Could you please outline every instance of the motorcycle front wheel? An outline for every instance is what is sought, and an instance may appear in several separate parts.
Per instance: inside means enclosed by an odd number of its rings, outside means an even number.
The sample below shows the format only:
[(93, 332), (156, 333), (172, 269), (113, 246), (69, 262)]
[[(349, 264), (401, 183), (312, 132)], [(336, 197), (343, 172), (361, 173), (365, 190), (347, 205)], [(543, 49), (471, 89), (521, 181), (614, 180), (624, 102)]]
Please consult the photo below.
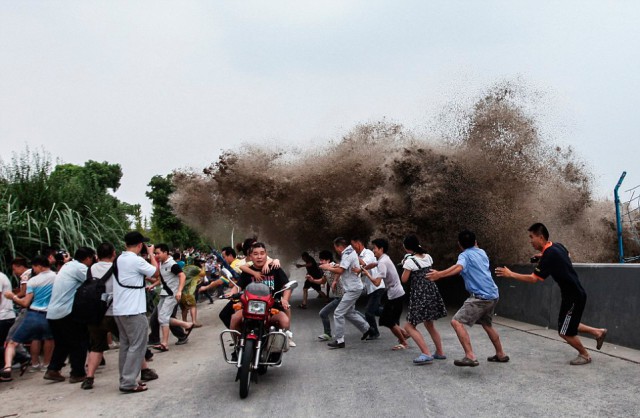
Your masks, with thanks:
[(242, 354), (240, 370), (240, 398), (244, 399), (248, 396), (251, 379), (251, 368), (254, 352), (255, 340), (250, 339), (246, 339)]

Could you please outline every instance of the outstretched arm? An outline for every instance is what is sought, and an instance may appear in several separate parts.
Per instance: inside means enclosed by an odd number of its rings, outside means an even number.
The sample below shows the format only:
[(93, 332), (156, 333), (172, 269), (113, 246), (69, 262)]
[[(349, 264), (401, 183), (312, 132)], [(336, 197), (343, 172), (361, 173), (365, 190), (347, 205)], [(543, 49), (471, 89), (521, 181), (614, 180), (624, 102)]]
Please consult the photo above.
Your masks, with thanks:
[(521, 281), (529, 283), (535, 283), (541, 279), (533, 274), (527, 274), (529, 275), (524, 274), (516, 273), (512, 271), (506, 267), (497, 267), (495, 270), (496, 275), (499, 277), (503, 277), (512, 278)]
[(458, 275), (463, 269), (463, 266), (459, 265), (460, 264), (456, 264), (442, 271), (432, 270), (425, 276), (431, 281), (436, 281), (442, 278)]

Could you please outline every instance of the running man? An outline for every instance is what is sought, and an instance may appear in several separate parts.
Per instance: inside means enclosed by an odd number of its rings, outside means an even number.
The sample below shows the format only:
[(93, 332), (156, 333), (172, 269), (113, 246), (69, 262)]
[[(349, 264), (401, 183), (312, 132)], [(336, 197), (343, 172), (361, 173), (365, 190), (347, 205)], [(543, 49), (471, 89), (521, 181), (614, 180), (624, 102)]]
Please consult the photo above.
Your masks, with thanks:
[(496, 267), (496, 276), (501, 277), (506, 277), (530, 283), (534, 283), (544, 280), (551, 275), (560, 288), (562, 300), (558, 320), (558, 334), (570, 345), (578, 351), (578, 356), (570, 361), (570, 365), (585, 365), (591, 363), (591, 358), (577, 334), (580, 332), (590, 334), (596, 338), (596, 348), (600, 350), (607, 334), (607, 328), (593, 328), (580, 322), (586, 302), (586, 294), (573, 267), (568, 250), (562, 244), (549, 242), (549, 232), (543, 223), (535, 223), (528, 230), (532, 247), (541, 253), (539, 261), (533, 273), (527, 275), (513, 272), (506, 267)]
[(459, 233), (458, 244), (462, 251), (459, 256), (456, 264), (443, 271), (433, 270), (427, 274), (427, 278), (432, 281), (460, 274), (463, 278), (466, 290), (471, 294), (452, 319), (451, 323), (465, 352), (465, 358), (453, 361), (456, 366), (467, 366), (474, 367), (479, 365), (471, 345), (470, 338), (465, 326), (470, 327), (477, 323), (481, 325), (489, 337), (497, 353), (486, 361), (504, 363), (509, 362), (509, 358), (504, 352), (498, 333), (492, 326), (492, 317), (499, 298), (498, 288), (492, 278), (489, 267), (489, 259), (485, 251), (478, 247), (475, 234), (466, 230)]

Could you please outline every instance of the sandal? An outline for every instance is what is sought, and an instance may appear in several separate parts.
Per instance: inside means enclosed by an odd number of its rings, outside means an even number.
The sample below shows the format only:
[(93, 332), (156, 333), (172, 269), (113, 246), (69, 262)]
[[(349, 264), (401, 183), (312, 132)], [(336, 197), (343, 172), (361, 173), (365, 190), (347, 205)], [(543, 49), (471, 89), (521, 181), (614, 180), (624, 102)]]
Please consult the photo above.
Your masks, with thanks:
[(608, 332), (609, 331), (605, 328), (602, 333), (600, 337), (596, 338), (596, 349), (599, 350), (601, 349)]
[(27, 360), (26, 360), (21, 363), (20, 364), (20, 376), (23, 376), (26, 371), (29, 367), (31, 363), (31, 360), (29, 359)]
[(11, 367), (6, 367), (0, 371), (0, 382), (8, 382), (13, 380), (11, 374)]
[(570, 361), (570, 365), (585, 365), (591, 363), (591, 361), (592, 361), (590, 357), (585, 357), (581, 355), (578, 355), (575, 359)]
[(195, 328), (195, 324), (192, 323), (191, 327), (185, 329), (185, 334), (184, 338), (187, 338), (193, 330)]
[(160, 344), (152, 347), (153, 348), (160, 351), (161, 352), (166, 352), (170, 350), (165, 346), (166, 345)]
[(430, 356), (423, 353), (421, 353), (417, 358), (413, 360), (414, 365), (418, 365), (431, 364), (433, 361), (433, 357)]
[(408, 345), (398, 344), (390, 348), (394, 351), (398, 351), (408, 349), (409, 347)]
[(510, 360), (509, 356), (505, 356), (501, 358), (496, 355), (489, 357), (487, 359), (488, 362), (494, 362), (505, 363), (509, 361)]
[(464, 367), (475, 367), (479, 365), (479, 361), (470, 359), (466, 356), (462, 359), (458, 360), (454, 360), (454, 364), (455, 366)]
[(130, 388), (124, 389), (126, 388), (119, 388), (120, 392), (127, 393), (137, 393), (146, 391), (148, 388), (145, 386), (139, 385), (134, 388)]

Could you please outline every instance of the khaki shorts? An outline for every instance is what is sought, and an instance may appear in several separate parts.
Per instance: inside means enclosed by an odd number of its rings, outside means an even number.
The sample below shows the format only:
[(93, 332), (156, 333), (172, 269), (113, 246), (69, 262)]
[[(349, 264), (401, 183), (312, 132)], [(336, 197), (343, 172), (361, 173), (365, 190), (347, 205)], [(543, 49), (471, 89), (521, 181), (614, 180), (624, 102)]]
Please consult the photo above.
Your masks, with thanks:
[(169, 326), (171, 317), (174, 309), (178, 302), (174, 296), (161, 296), (158, 305), (158, 321), (160, 326)]
[(453, 319), (467, 326), (473, 326), (474, 324), (478, 324), (492, 326), (492, 318), (499, 299), (486, 300), (473, 297), (469, 297), (464, 303), (463, 305), (454, 316)]

